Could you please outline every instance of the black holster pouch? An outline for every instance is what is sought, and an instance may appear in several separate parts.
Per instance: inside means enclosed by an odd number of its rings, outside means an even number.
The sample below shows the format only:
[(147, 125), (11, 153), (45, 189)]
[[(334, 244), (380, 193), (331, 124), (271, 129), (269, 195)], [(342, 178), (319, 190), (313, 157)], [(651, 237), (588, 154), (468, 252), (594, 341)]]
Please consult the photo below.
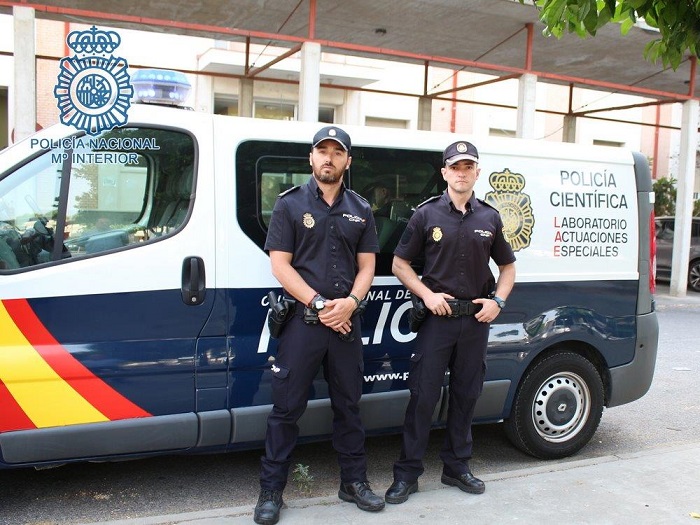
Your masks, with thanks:
[[(337, 332), (339, 339), (343, 341), (350, 342), (354, 341), (355, 337), (354, 338), (355, 326), (353, 325), (352, 329), (348, 334), (344, 334)], [(354, 311), (352, 317), (359, 315), (361, 316), (364, 312), (368, 304), (367, 300), (362, 300), (358, 305)]]
[(427, 308), (424, 303), (419, 297), (412, 295), (411, 299), (412, 303), (412, 308), (408, 312), (409, 327), (411, 332), (417, 332), (427, 316)]
[(284, 298), (280, 301), (274, 291), (270, 291), (268, 295), (270, 310), (268, 317), (268, 329), (272, 338), (278, 338), (282, 332), (287, 321), (293, 317), (295, 301), (291, 299)]
[(304, 307), (303, 316), (303, 320), (305, 324), (310, 325), (315, 325), (319, 323), (318, 312), (313, 309), (309, 307)]

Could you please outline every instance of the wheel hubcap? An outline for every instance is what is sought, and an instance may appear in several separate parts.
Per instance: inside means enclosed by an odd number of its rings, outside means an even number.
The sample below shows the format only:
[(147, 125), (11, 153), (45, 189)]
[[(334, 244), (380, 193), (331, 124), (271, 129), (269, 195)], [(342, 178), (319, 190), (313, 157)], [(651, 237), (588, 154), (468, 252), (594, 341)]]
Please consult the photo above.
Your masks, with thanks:
[(550, 442), (560, 442), (568, 440), (580, 432), (588, 418), (590, 412), (591, 398), (590, 390), (580, 376), (569, 372), (563, 372), (554, 375), (547, 379), (539, 388), (532, 407), (532, 416), (535, 429), (541, 437)]
[(689, 273), (689, 281), (690, 285), (693, 290), (700, 291), (700, 264), (695, 264), (697, 265), (692, 266)]

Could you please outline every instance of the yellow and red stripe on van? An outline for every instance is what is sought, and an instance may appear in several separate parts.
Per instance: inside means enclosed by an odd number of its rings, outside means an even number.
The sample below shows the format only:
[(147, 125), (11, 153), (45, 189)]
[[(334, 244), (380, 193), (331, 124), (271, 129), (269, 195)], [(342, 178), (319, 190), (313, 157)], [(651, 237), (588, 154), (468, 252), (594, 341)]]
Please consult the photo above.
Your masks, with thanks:
[(151, 415), (115, 390), (72, 356), (51, 334), (33, 311), (27, 300), (22, 299), (0, 300), (0, 432), (17, 430), (99, 422), (140, 417), (146, 417)]

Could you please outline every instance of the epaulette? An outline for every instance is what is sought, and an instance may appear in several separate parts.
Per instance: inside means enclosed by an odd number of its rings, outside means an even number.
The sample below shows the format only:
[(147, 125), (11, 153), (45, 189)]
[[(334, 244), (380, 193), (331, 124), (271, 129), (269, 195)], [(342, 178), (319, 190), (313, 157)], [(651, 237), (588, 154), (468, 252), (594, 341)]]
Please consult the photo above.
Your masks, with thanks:
[(282, 192), (278, 195), (278, 198), (281, 198), (289, 194), (294, 191), (295, 191), (302, 187), (299, 185), (288, 189)]
[(477, 198), (476, 200), (480, 203), (495, 210), (501, 212), (495, 206), (481, 199)]
[(416, 208), (417, 209), (426, 204), (440, 199), (442, 196), (442, 194), (438, 195), (431, 197), (417, 205)]
[(348, 191), (352, 193), (361, 199), (369, 204), (369, 201), (364, 197), (360, 194), (353, 190), (349, 188), (346, 188), (346, 191)]

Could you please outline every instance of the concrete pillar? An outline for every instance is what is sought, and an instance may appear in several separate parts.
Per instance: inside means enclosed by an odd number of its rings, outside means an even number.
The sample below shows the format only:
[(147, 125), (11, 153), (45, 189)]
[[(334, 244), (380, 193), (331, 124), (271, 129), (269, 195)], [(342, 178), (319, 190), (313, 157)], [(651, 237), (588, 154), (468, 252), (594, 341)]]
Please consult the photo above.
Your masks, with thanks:
[(362, 111), (362, 93), (354, 90), (346, 90), (344, 96), (344, 102), (342, 107), (338, 108), (335, 120), (338, 123), (353, 125), (364, 125), (364, 115)]
[(563, 119), (563, 142), (572, 143), (576, 143), (576, 131), (577, 117), (573, 115), (565, 115)]
[(10, 91), (11, 103), (11, 113), (9, 121), (9, 126), (12, 134), (10, 140), (16, 143), (36, 132), (36, 64), (35, 41), (35, 12), (33, 8), (13, 6), (14, 30), (14, 76), (13, 85)]
[(423, 96), (419, 98), (417, 128), (419, 130), (431, 131), (432, 111), (432, 106), (433, 98)]
[(192, 105), (196, 111), (204, 113), (214, 113), (213, 77), (206, 75), (196, 75), (195, 86), (194, 93), (189, 95), (195, 99)]
[(675, 220), (670, 295), (684, 297), (687, 292), (687, 277), (689, 265), (689, 258), (693, 205), (693, 193), (695, 178), (696, 155), (698, 144), (698, 116), (699, 104), (698, 100), (688, 100), (683, 104), (679, 161)]
[(301, 54), (301, 65), (299, 91), (299, 109), (298, 120), (314, 122), (318, 121), (318, 115), (320, 99), (320, 72), (321, 50), (320, 44), (313, 42), (306, 42), (302, 45)]
[(516, 137), (520, 138), (531, 139), (535, 139), (535, 120), (537, 75), (532, 74), (523, 74), (519, 80), (518, 105), (516, 133)]
[(238, 115), (244, 117), (253, 117), (254, 107), (254, 79), (250, 78), (241, 78), (239, 84)]

